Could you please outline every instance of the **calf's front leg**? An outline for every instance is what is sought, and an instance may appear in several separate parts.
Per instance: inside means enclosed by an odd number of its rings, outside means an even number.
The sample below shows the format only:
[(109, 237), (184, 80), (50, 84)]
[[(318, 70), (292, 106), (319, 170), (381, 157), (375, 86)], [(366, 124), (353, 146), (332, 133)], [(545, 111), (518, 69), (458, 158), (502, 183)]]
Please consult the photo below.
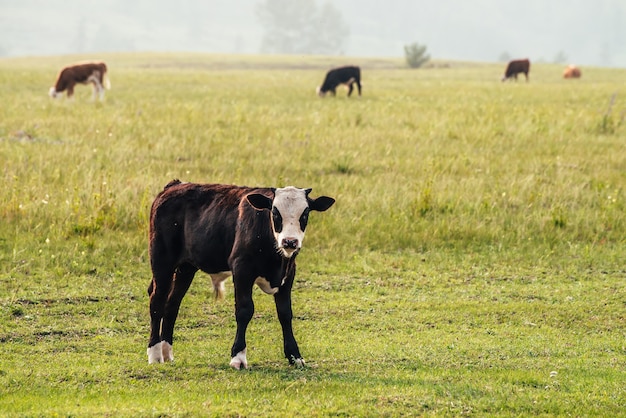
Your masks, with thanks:
[(293, 315), (291, 301), (291, 283), (286, 283), (274, 297), (278, 317), (282, 328), (284, 347), (284, 353), (290, 364), (294, 365), (297, 367), (305, 367), (305, 362), (300, 353), (299, 348), (293, 333), (292, 323)]
[(231, 351), (231, 357), (230, 366), (238, 370), (242, 368), (247, 369), (248, 366), (246, 354), (246, 333), (247, 327), (254, 313), (254, 304), (252, 298), (252, 283), (239, 286), (237, 280), (234, 280), (235, 284), (235, 313), (237, 328), (235, 339)]

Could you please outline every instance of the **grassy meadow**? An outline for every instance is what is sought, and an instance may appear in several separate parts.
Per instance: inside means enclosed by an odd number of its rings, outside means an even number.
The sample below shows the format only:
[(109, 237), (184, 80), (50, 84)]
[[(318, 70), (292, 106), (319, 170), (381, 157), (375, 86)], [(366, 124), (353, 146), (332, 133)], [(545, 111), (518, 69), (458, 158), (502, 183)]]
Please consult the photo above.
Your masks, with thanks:
[[(168, 54), (105, 54), (112, 86), (104, 102), (91, 101), (91, 87), (77, 86), (75, 100), (52, 100), (46, 95), (62, 65), (92, 57), (70, 56), (0, 59), (0, 416), (626, 416), (626, 69), (583, 68), (581, 80), (562, 80), (560, 65), (532, 64), (529, 82), (499, 82), (504, 64), (444, 62), (419, 70), (405, 69), (401, 60)], [(249, 370), (237, 372), (227, 367), (235, 329), (232, 285), (224, 301), (213, 302), (209, 277), (199, 272), (182, 306), (175, 334), (173, 363), (148, 366), (146, 352), (149, 328), (147, 286), (149, 282), (148, 217), (151, 200), (171, 178), (195, 182), (307, 187), (338, 200), (328, 212), (311, 216), (294, 289), (294, 330), (308, 367), (296, 370), (283, 358), (280, 328), (271, 299), (255, 289), (256, 314), (248, 330)], [(329, 66), (348, 63), (362, 65), (363, 97), (346, 98), (342, 87), (335, 98), (316, 98), (315, 91)]]

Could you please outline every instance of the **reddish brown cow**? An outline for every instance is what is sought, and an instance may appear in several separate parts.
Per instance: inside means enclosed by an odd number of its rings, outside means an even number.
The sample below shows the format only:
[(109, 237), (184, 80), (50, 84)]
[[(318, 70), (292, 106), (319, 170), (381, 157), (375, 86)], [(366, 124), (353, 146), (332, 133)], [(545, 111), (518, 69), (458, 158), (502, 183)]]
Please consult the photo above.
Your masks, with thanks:
[(101, 101), (104, 97), (104, 87), (110, 90), (110, 82), (107, 76), (107, 65), (103, 62), (88, 62), (86, 63), (80, 63), (68, 66), (62, 69), (58, 76), (55, 85), (49, 89), (49, 94), (53, 99), (62, 94), (63, 91), (67, 91), (67, 97), (70, 98), (73, 96), (75, 84), (84, 84), (93, 83), (93, 99), (98, 95)]
[(517, 74), (521, 73), (525, 74), (527, 82), (529, 79), (530, 61), (527, 59), (522, 59), (518, 60), (513, 60), (509, 62), (505, 71), (502, 81), (504, 81), (510, 78), (514, 78), (517, 82)]
[(579, 68), (573, 65), (570, 65), (564, 69), (563, 73), (563, 77), (567, 79), (570, 78), (580, 78), (581, 76), (581, 72)]

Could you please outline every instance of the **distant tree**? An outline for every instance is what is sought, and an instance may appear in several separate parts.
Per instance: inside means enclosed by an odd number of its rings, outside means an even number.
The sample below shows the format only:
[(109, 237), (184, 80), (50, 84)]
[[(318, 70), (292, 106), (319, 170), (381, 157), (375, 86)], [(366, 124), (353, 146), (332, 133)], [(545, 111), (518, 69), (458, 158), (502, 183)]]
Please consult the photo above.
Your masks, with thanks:
[(568, 59), (568, 57), (563, 51), (559, 51), (555, 56), (553, 62), (554, 63), (558, 64), (562, 64), (567, 63)]
[(315, 15), (312, 29), (312, 33), (308, 34), (307, 38), (309, 42), (308, 48), (309, 53), (330, 55), (343, 54), (345, 42), (349, 35), (349, 27), (345, 22), (339, 10), (329, 2), (327, 0)]
[(424, 45), (420, 45), (417, 43), (413, 43), (405, 46), (404, 47), (405, 56), (408, 66), (412, 68), (418, 68), (430, 60), (430, 55), (427, 55), (426, 52), (427, 47)]
[(506, 51), (501, 53), (498, 59), (498, 61), (503, 62), (507, 62), (511, 60), (511, 55), (507, 52)]
[(266, 0), (257, 4), (256, 11), (257, 16), (265, 30), (262, 40), (261, 51), (268, 53), (299, 54), (336, 54), (342, 52), (344, 43), (349, 31), (339, 11), (329, 2), (325, 3), (321, 9), (318, 8), (315, 0)]
[(310, 19), (314, 12), (315, 8), (315, 4), (314, 0), (303, 0), (299, 1), (285, 0), (265, 0), (264, 2), (257, 4), (257, 16), (265, 30), (262, 40), (261, 51), (268, 53), (280, 53), (293, 54), (302, 53), (305, 48), (306, 43), (305, 39), (312, 30)]

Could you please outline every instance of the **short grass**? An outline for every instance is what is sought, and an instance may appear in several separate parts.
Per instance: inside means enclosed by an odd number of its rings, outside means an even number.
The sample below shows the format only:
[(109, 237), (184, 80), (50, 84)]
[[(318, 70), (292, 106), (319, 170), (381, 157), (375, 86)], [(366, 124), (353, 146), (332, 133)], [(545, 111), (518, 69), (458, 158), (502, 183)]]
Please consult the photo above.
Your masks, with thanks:
[[(52, 101), (45, 95), (61, 65), (86, 57), (0, 59), (0, 350), (0, 415), (25, 416), (626, 416), (626, 298), (625, 285), (626, 203), (626, 70), (583, 68), (582, 80), (561, 80), (559, 66), (533, 64), (530, 83), (499, 83), (503, 65), (446, 62), (421, 70), (405, 70), (399, 60), (351, 59), (363, 68), (364, 97), (318, 99), (313, 93), (328, 68), (344, 61), (322, 57), (215, 56), (196, 54), (132, 54), (107, 56), (112, 84), (104, 103), (90, 102), (90, 88), (78, 87), (75, 101)], [(294, 292), (295, 331), (308, 367), (294, 370), (282, 356), (280, 330), (271, 299), (256, 292), (256, 314), (248, 332), (250, 370), (237, 372), (227, 367), (234, 331), (232, 288), (223, 302), (213, 302), (207, 276), (199, 274), (183, 304), (175, 337), (175, 363), (147, 365), (148, 297), (147, 217), (152, 198), (172, 177), (188, 181), (281, 186), (292, 184), (335, 197), (338, 203), (327, 213), (312, 215)]]

